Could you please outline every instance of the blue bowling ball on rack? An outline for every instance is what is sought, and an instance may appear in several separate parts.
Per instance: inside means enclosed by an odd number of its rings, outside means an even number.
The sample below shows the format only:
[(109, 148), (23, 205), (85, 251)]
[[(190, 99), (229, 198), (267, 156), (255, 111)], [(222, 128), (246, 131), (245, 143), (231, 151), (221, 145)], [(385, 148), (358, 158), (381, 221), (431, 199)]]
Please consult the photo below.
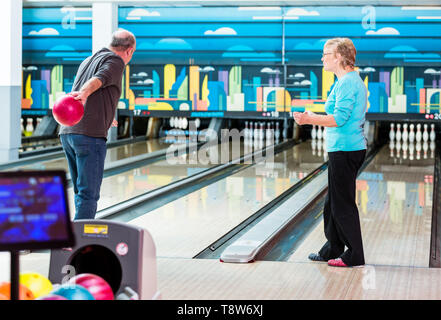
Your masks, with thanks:
[(82, 286), (73, 284), (66, 283), (64, 284), (59, 286), (52, 291), (51, 294), (56, 295), (58, 295), (64, 297), (69, 300), (95, 300), (94, 296), (86, 289)]

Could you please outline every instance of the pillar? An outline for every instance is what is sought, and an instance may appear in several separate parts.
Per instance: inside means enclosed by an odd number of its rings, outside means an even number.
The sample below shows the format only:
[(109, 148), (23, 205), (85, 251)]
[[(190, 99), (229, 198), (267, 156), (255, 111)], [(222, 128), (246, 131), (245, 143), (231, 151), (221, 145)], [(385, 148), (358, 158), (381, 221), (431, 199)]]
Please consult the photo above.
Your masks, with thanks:
[(22, 0), (2, 0), (0, 3), (0, 28), (3, 34), (3, 45), (0, 51), (0, 91), (1, 110), (0, 125), (0, 163), (4, 163), (16, 160), (18, 160), (18, 154), (21, 143), (21, 127), (20, 123), (21, 113), (22, 68)]

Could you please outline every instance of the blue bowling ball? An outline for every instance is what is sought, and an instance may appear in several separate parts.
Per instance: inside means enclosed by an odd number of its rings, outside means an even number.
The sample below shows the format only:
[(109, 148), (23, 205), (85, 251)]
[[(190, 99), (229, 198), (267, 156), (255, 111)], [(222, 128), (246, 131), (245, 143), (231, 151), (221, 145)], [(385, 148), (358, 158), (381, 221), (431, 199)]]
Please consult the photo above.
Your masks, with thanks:
[(58, 295), (64, 297), (69, 300), (95, 300), (94, 296), (86, 289), (83, 286), (72, 284), (67, 283), (60, 286), (59, 286), (52, 291), (51, 294), (56, 295)]

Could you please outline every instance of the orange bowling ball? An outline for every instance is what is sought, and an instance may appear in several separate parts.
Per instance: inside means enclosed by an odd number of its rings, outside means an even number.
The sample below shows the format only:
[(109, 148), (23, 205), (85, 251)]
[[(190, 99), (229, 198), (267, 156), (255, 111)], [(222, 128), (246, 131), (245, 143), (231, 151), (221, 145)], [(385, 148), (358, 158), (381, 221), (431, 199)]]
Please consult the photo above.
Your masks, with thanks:
[[(33, 294), (30, 289), (29, 289), (25, 286), (20, 284), (19, 287), (19, 299), (22, 300), (34, 300), (35, 298)], [(1, 282), (0, 285), (0, 300), (10, 300), (10, 283), (8, 282)]]
[(82, 118), (84, 114), (84, 107), (80, 100), (76, 100), (72, 95), (64, 95), (56, 101), (53, 107), (52, 112), (55, 119), (59, 124), (66, 126), (73, 126), (77, 124)]

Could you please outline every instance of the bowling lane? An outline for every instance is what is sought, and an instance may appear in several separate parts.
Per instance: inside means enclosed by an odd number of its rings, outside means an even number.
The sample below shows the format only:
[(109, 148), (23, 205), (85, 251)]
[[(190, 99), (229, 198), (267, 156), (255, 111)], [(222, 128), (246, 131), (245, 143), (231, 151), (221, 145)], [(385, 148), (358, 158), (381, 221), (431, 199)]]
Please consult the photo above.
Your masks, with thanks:
[(50, 139), (40, 140), (29, 142), (23, 142), (21, 145), (20, 152), (30, 151), (34, 150), (38, 150), (49, 147), (60, 146), (60, 140), (57, 138), (53, 139)]
[[(401, 153), (399, 158), (395, 152), (390, 152), (388, 146), (384, 146), (372, 161), (359, 176), (356, 183), (357, 193), (357, 203), (359, 208), (366, 265), (382, 265), (428, 267), (429, 263), (433, 186), (434, 160), (431, 154), (412, 155), (412, 161), (408, 155), (405, 160)], [(310, 262), (307, 258), (310, 253), (318, 251), (325, 242), (323, 227), (323, 218), (322, 221), (314, 228), (288, 260), (294, 262)]]
[[(100, 199), (98, 203), (98, 211), (129, 199), (177, 181), (213, 167), (222, 163), (224, 157), (227, 163), (232, 157), (236, 158), (251, 150), (246, 148), (242, 143), (238, 144), (238, 149), (234, 144), (225, 143), (223, 144), (215, 144), (211, 146), (200, 150), (189, 154), (182, 154), (175, 158), (169, 158), (104, 178), (101, 186)], [(74, 215), (74, 196), (73, 189), (69, 187), (68, 194), (70, 201), (71, 214)], [(234, 145), (235, 151), (231, 151)]]
[(309, 140), (276, 155), (272, 164), (263, 162), (254, 165), (169, 203), (140, 217), (127, 222), (131, 224), (146, 228), (153, 236), (159, 257), (174, 257), (191, 258), (228, 232), (297, 182), (323, 163), (323, 156), (312, 155), (311, 144)]
[[(107, 149), (107, 152), (105, 162), (108, 163), (119, 160), (164, 149), (171, 145), (163, 142), (163, 139), (153, 139), (151, 140), (141, 141), (136, 143), (128, 144)], [(20, 167), (16, 167), (8, 170), (9, 171), (20, 169), (21, 170), (41, 170), (62, 169), (68, 172), (68, 167), (66, 159), (64, 155), (63, 157), (56, 159), (45, 161), (37, 162), (29, 165), (25, 165)]]

